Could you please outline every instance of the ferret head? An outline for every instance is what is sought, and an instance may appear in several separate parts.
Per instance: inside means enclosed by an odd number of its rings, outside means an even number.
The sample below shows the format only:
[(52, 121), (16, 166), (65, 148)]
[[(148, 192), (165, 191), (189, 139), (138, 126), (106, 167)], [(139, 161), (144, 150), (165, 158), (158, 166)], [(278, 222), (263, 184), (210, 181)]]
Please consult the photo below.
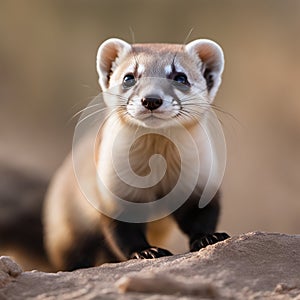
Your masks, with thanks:
[(201, 39), (190, 42), (186, 45), (168, 44), (130, 44), (122, 40), (114, 38), (106, 41), (99, 47), (97, 58), (97, 69), (99, 76), (99, 82), (104, 94), (117, 95), (110, 104), (115, 106), (125, 121), (147, 127), (153, 127), (157, 128), (170, 126), (178, 121), (186, 125), (190, 125), (199, 120), (213, 101), (219, 87), (224, 66), (224, 59), (221, 47), (211, 40)]

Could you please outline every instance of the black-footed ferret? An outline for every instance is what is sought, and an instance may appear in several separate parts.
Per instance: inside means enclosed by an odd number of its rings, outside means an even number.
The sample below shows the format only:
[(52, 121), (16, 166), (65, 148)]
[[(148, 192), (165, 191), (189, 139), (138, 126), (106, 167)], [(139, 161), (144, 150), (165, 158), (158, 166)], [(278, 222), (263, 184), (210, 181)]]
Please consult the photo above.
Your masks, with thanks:
[[(183, 180), (182, 189), (196, 178), (197, 184), (185, 203), (171, 214), (180, 229), (189, 237), (190, 251), (196, 251), (206, 246), (228, 238), (227, 233), (215, 233), (219, 212), (219, 193), (203, 208), (199, 208), (198, 203), (203, 189), (202, 176), (201, 172), (207, 172), (207, 168), (203, 167), (200, 173), (195, 168), (195, 158), (203, 160), (208, 154), (199, 123), (205, 116), (205, 109), (212, 103), (220, 84), (224, 65), (223, 50), (213, 41), (202, 39), (191, 42), (186, 45), (166, 44), (129, 44), (122, 40), (114, 38), (106, 41), (99, 48), (97, 58), (97, 69), (101, 88), (104, 93), (117, 85), (118, 94), (115, 113), (109, 115), (99, 134), (96, 150), (97, 168), (109, 189), (125, 200), (140, 203), (147, 203), (158, 200), (171, 191), (180, 176), (181, 169), (180, 160), (183, 159), (189, 171), (182, 175)], [(93, 266), (101, 262), (120, 261), (132, 258), (154, 258), (171, 255), (169, 251), (149, 244), (146, 237), (146, 223), (132, 223), (111, 218), (95, 209), (83, 196), (76, 180), (70, 154), (54, 177), (47, 194), (44, 210), (45, 244), (49, 257), (56, 268), (62, 270), (72, 270), (78, 268)], [(120, 142), (117, 150), (120, 154), (118, 162), (122, 169), (123, 159), (122, 154), (126, 146), (139, 128), (154, 128), (157, 133), (142, 136), (131, 146), (130, 159), (132, 170), (139, 176), (146, 176), (149, 172), (149, 159), (154, 154), (162, 154), (167, 164), (167, 170), (160, 182), (151, 187), (139, 188), (125, 184), (120, 177), (114, 174), (114, 166), (109, 155), (117, 133), (123, 132), (118, 138)], [(98, 203), (110, 201), (109, 196), (99, 187), (95, 172), (87, 170), (84, 179), (90, 187), (96, 190)], [(175, 137), (180, 144), (182, 151), (180, 158), (176, 146), (159, 134), (165, 131)], [(196, 152), (188, 143), (187, 135), (191, 135), (198, 150)], [(155, 78), (148, 81), (144, 78)], [(166, 89), (166, 80), (169, 85)]]

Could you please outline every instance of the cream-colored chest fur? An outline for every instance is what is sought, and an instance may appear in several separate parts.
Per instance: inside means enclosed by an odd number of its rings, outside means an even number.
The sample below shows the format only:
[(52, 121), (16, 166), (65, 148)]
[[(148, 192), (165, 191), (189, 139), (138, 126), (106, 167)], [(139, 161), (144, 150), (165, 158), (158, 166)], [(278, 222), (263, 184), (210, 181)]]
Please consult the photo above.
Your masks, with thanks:
[[(203, 175), (207, 176), (207, 167), (210, 159), (205, 140), (200, 127), (190, 130), (183, 128), (170, 128), (153, 130), (149, 130), (132, 126), (125, 126), (121, 122), (108, 121), (102, 133), (102, 141), (99, 146), (97, 168), (99, 179), (105, 185), (99, 185), (100, 195), (110, 198), (113, 194), (127, 201), (140, 202), (144, 202), (153, 201), (163, 196), (171, 191), (180, 179), (180, 189), (187, 189), (192, 191), (195, 186), (195, 180), (198, 186), (203, 186)], [(107, 189), (112, 193), (108, 196)]]

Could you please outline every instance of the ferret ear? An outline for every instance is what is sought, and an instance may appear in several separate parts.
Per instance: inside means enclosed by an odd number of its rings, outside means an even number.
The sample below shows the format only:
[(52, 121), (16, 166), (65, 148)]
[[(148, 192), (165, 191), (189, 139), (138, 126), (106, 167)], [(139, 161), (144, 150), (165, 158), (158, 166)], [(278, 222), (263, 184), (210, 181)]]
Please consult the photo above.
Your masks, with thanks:
[(118, 60), (120, 60), (127, 54), (131, 51), (131, 45), (124, 41), (116, 38), (112, 38), (107, 40), (101, 44), (98, 50), (96, 64), (97, 70), (99, 77), (99, 83), (102, 89), (105, 90), (109, 88), (109, 84), (110, 78), (115, 69), (117, 65)]
[(199, 39), (191, 42), (185, 46), (186, 51), (193, 56), (197, 56), (202, 62), (201, 66), (201, 70), (202, 74), (206, 81), (207, 88), (209, 97), (211, 102), (212, 102), (217, 92), (221, 82), (221, 76), (224, 69), (224, 57), (222, 49), (218, 44), (210, 40), (204, 39)]

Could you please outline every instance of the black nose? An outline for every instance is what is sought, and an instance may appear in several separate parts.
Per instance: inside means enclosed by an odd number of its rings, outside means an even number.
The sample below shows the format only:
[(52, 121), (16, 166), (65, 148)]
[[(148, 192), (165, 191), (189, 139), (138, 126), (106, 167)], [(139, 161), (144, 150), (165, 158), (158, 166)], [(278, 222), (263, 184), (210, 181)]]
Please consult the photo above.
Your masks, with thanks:
[(156, 97), (150, 96), (152, 97), (146, 97), (142, 98), (141, 102), (144, 107), (152, 111), (158, 108), (162, 105), (163, 101), (161, 98), (157, 97)]

